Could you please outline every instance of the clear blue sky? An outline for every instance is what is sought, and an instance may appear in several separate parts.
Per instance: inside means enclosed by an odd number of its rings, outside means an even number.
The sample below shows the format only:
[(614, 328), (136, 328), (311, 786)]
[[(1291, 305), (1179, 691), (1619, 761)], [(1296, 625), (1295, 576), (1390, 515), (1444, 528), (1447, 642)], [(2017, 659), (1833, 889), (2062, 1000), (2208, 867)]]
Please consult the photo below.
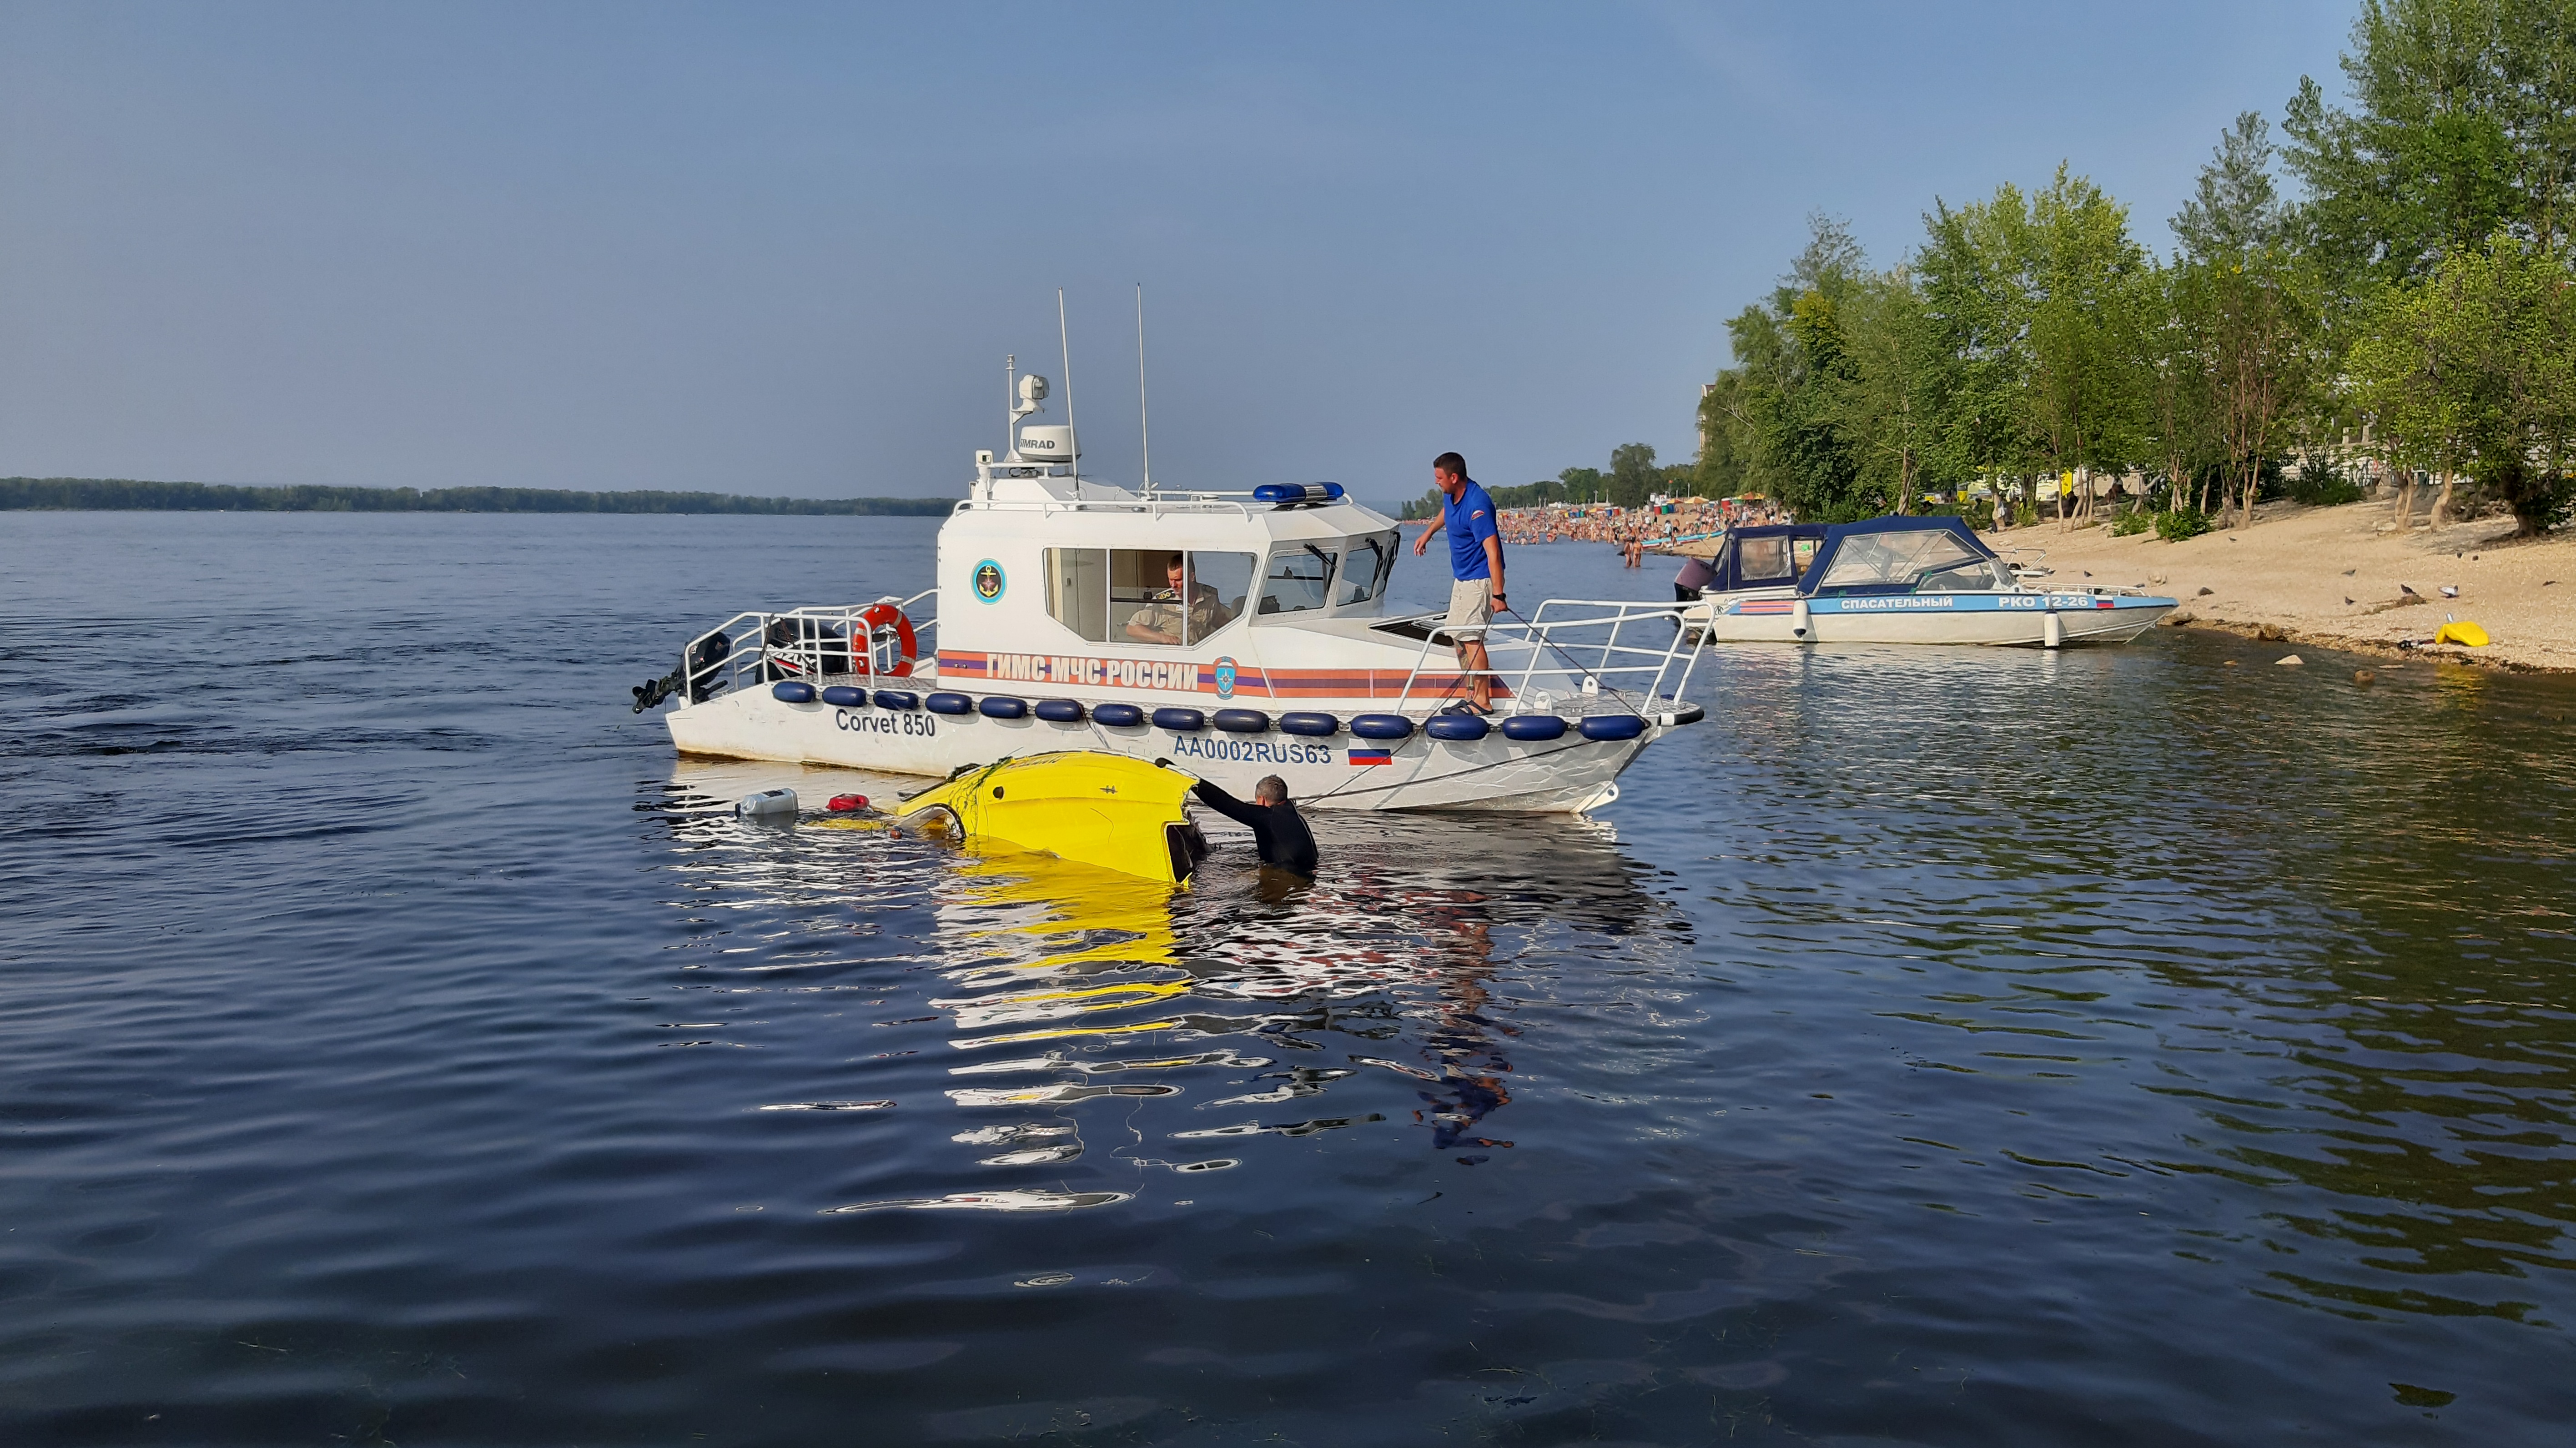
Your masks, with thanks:
[(1132, 284), (1146, 284), (1157, 478), (1171, 485), (1336, 477), (1379, 499), (1419, 492), (1432, 454), (1455, 446), (1490, 483), (1527, 482), (1643, 439), (1672, 461), (1692, 454), (1697, 386), (1727, 361), (1723, 322), (1782, 272), (1814, 210), (1845, 216), (1881, 263), (1913, 246), (1930, 203), (2043, 180), (2061, 158), (2112, 190), (2154, 248), (2224, 123), (2247, 107), (2275, 117), (2304, 72), (2336, 91), (2352, 0), (1905, 4), (1213, 5), (113, 4), (0, 2), (0, 474), (431, 486), (665, 487), (826, 496), (955, 492), (974, 448), (998, 443), (1004, 353), (1058, 374), (1054, 288), (1070, 294), (1076, 399), (1092, 470), (1132, 477), (1136, 462)]

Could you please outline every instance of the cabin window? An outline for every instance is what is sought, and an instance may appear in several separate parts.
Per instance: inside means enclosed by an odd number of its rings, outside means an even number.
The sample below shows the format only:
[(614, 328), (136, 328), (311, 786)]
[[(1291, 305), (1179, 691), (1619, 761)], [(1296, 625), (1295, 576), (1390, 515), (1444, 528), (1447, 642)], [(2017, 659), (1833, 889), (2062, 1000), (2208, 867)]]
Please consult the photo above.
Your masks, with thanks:
[(1189, 646), (1220, 630), (1242, 614), (1257, 556), (1249, 553), (1152, 550), (1047, 549), (1046, 594), (1050, 615), (1079, 637), (1089, 642)]
[(1337, 550), (1307, 543), (1272, 556), (1265, 578), (1258, 613), (1264, 617), (1323, 608), (1327, 601), (1327, 586), (1337, 558)]
[(1786, 583), (1801, 575), (1814, 559), (1820, 540), (1806, 537), (1771, 536), (1739, 538), (1734, 545), (1737, 551), (1736, 578), (1737, 586), (1767, 583)]
[(1353, 540), (1344, 558), (1334, 596), (1336, 607), (1369, 603), (1382, 593), (1395, 562), (1398, 542), (1396, 534), (1388, 532)]
[(1050, 615), (1082, 639), (1097, 643), (1107, 641), (1108, 566), (1106, 549), (1046, 549), (1046, 595)]
[(1980, 556), (1948, 531), (1927, 529), (1858, 534), (1844, 537), (1819, 587), (1824, 589), (1914, 584), (1916, 579), (1982, 560)]
[(1738, 573), (1740, 580), (1747, 583), (1792, 578), (1796, 571), (1791, 564), (1787, 536), (1742, 538), (1738, 542)]

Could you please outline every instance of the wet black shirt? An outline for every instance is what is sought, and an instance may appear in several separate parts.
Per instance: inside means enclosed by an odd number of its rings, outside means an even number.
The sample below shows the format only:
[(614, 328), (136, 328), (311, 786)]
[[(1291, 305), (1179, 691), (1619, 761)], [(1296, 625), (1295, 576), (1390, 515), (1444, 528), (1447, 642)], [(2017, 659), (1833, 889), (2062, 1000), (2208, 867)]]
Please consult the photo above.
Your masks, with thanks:
[(1253, 831), (1262, 863), (1312, 878), (1318, 863), (1318, 851), (1308, 827), (1291, 802), (1269, 805), (1239, 800), (1212, 783), (1203, 780), (1194, 783), (1193, 792), (1204, 804)]

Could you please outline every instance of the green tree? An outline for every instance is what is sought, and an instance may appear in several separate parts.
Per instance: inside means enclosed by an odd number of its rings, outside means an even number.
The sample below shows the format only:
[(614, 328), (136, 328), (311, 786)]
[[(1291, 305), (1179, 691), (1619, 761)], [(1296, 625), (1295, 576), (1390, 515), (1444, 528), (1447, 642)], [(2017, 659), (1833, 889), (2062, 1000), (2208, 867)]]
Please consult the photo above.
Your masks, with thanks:
[(2199, 412), (2223, 475), (2227, 508), (2249, 523), (2265, 468), (2277, 465), (2285, 427), (2310, 408), (2330, 362), (2325, 344), (2326, 288), (2271, 177), (2274, 152), (2264, 120), (2251, 111), (2240, 115), (2200, 174), (2194, 195), (2170, 223), (2182, 247), (2167, 294), (2189, 343), (2174, 359), (2195, 361), (2207, 385)]
[(1585, 503), (1605, 499), (1608, 493), (1605, 477), (1598, 469), (1575, 467), (1563, 470), (1559, 476), (1565, 500), (1576, 503)]
[(2174, 266), (2154, 268), (2142, 287), (2141, 342), (2146, 415), (2143, 455), (2164, 476), (2168, 490), (2167, 511), (2179, 514), (2192, 500), (2192, 483), (2216, 467), (2221, 453), (2214, 424), (2215, 410), (2203, 335), (2193, 322), (2206, 308), (2196, 292), (2208, 280), (2206, 270), (2178, 262)]
[(1749, 379), (1739, 367), (1720, 372), (1712, 383), (1704, 388), (1697, 413), (1702, 447), (1694, 468), (1695, 485), (1703, 496), (1727, 497), (1762, 491), (1760, 442), (1749, 412), (1751, 400)]
[(2050, 185), (2033, 198), (2028, 239), (2030, 250), (2029, 368), (2024, 391), (2025, 427), (2052, 471), (2063, 473), (2082, 468), (2121, 470), (2140, 454), (2146, 418), (2140, 310), (2147, 256), (2128, 234), (2126, 208), (2061, 164)]
[(1928, 237), (1914, 259), (1928, 318), (1950, 360), (1950, 383), (1932, 444), (1935, 457), (1961, 478), (2026, 479), (2038, 466), (2023, 400), (2032, 367), (2030, 323), (2037, 299), (2030, 208), (2019, 189), (2007, 182), (1989, 199), (1953, 208), (1937, 198), (1926, 220)]
[(1625, 508), (1641, 507), (1661, 485), (1662, 474), (1655, 464), (1655, 449), (1645, 443), (1628, 443), (1613, 448), (1608, 486), (1611, 502)]
[(1766, 304), (1747, 307), (1728, 323), (1735, 365), (1722, 373), (1702, 401), (1701, 417), (1710, 439), (1706, 450), (1734, 473), (1710, 482), (1729, 491), (1758, 491), (1786, 502), (1803, 516), (1830, 517), (1866, 512), (1859, 490), (1860, 469), (1834, 401), (1853, 373), (1840, 312), (1867, 280), (1866, 260), (1844, 225), (1815, 216), (1809, 242)]
[(1864, 276), (1840, 309), (1843, 366), (1825, 380), (1824, 409), (1856, 470), (1860, 490), (1901, 513), (1910, 512), (1936, 448), (1942, 411), (1952, 384), (1952, 358), (1909, 268)]
[(2499, 233), (2480, 248), (2453, 250), (2424, 281), (2386, 294), (2370, 333), (2353, 350), (2350, 369), (2401, 464), (2469, 473), (2512, 508), (2523, 535), (2537, 535), (2565, 521), (2576, 502), (2576, 483), (2568, 478), (2571, 444), (2576, 444), (2576, 280), (2559, 254)]
[(2567, 233), (2571, 184), (2576, 184), (2576, 18), (2564, 0), (2364, 0), (2341, 63), (2353, 108), (2330, 107), (2314, 79), (2304, 77), (2288, 108), (2286, 160), (2312, 195), (2304, 217), (2322, 250), (2346, 276), (2384, 283), (2424, 276), (2448, 253), (2478, 246), (2500, 226), (2547, 251)]

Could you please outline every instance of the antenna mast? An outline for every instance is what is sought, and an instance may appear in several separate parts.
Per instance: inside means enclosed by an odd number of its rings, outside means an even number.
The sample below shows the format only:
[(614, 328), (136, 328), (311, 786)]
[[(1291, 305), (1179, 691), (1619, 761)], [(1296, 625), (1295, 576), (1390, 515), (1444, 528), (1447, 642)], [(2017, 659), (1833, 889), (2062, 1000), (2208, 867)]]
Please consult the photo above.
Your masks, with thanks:
[(1142, 491), (1149, 493), (1153, 491), (1150, 469), (1150, 437), (1147, 406), (1144, 319), (1141, 281), (1136, 288), (1139, 392), (1140, 436), (1143, 452)]
[(1063, 353), (1067, 424), (1073, 435), (1072, 456), (1069, 460), (1076, 496), (1080, 497), (1078, 425), (1075, 415), (1073, 386), (1070, 373), (1069, 332), (1066, 321), (1064, 290), (1058, 288), (1060, 337)]

